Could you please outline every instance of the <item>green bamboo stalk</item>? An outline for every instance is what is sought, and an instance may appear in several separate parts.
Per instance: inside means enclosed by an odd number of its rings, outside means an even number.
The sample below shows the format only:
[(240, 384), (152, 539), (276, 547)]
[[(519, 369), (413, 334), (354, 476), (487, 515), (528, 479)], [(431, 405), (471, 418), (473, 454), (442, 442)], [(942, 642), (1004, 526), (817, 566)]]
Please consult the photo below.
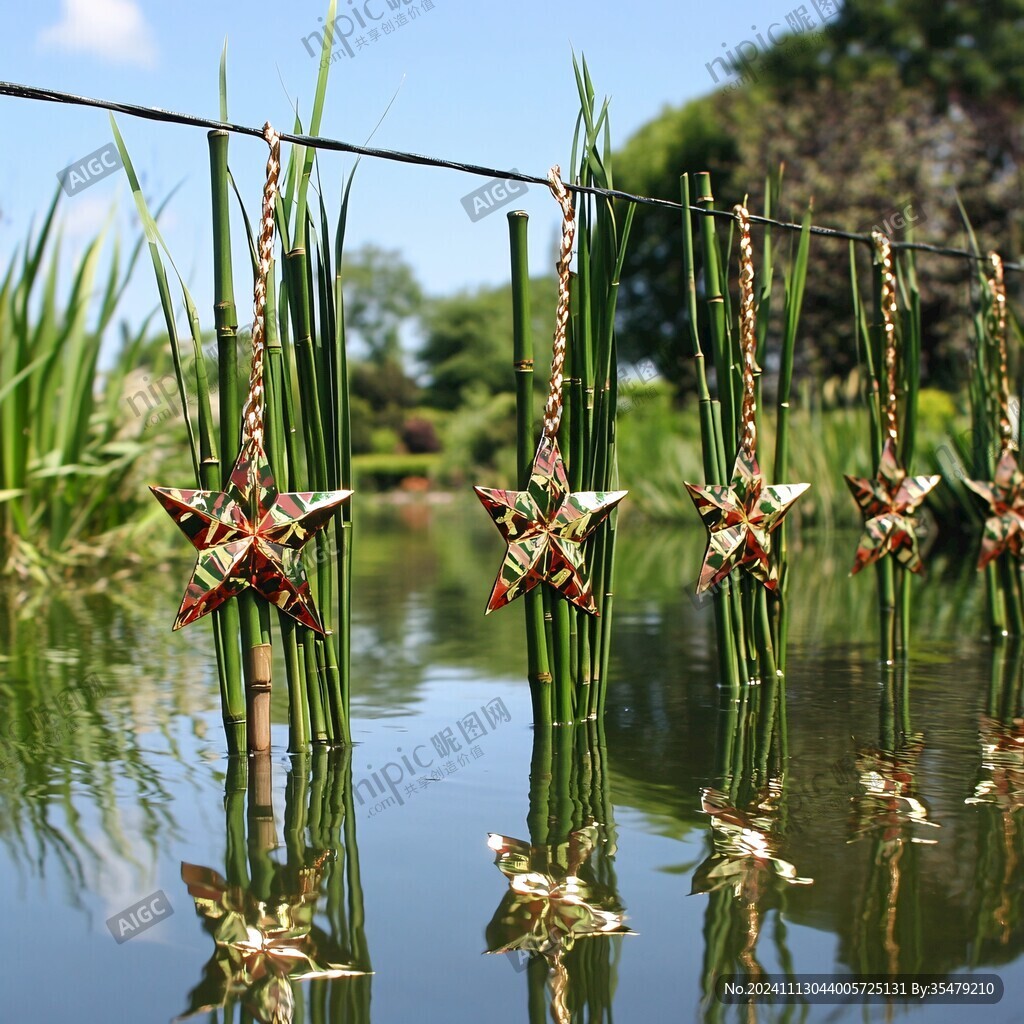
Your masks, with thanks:
[[(690, 194), (689, 175), (684, 173), (680, 179), (682, 213), (684, 279), (690, 342), (697, 380), (698, 405), (700, 417), (701, 445), (705, 482), (720, 480), (718, 441), (715, 428), (715, 414), (707, 381), (705, 358), (702, 350), (698, 322), (698, 309), (695, 278), (695, 268)], [(720, 589), (713, 597), (719, 667), (719, 671), (723, 684), (733, 689), (738, 688), (740, 681), (731, 632), (730, 606)]]
[(316, 668), (316, 676), (325, 713), (326, 741), (330, 746), (342, 742), (336, 730), (336, 717), (334, 703), (334, 692), (331, 687), (327, 669), (326, 645), (320, 636), (311, 634), (313, 641), (312, 647)]
[[(712, 214), (706, 213), (700, 220), (703, 246), (706, 300), (719, 395), (713, 409), (716, 419), (716, 453), (719, 465), (718, 481), (727, 482), (730, 476), (729, 466), (735, 456), (737, 441), (737, 404), (734, 385), (738, 377), (733, 371), (734, 363), (729, 327), (730, 319), (727, 311), (728, 297), (722, 286), (722, 263)], [(723, 599), (730, 602), (730, 623), (738, 672), (747, 650), (740, 588), (724, 580)], [(709, 174), (701, 171), (696, 178), (696, 205), (707, 212), (715, 209)]]
[[(320, 206), (322, 242), (317, 244), (317, 291), (320, 329), (316, 334), (316, 374), (321, 396), (319, 408), (324, 440), (325, 486), (328, 490), (340, 488), (341, 463), (339, 416), (347, 413), (347, 395), (344, 406), (338, 388), (338, 364), (337, 315), (334, 303), (333, 278), (330, 250), (326, 240), (330, 237), (325, 208), (321, 198)], [(326, 530), (317, 536), (317, 571), (319, 604), (326, 637), (321, 641), (335, 742), (348, 744), (352, 741), (349, 730), (347, 685), (343, 687), (341, 662), (348, 659), (340, 656), (333, 628), (333, 609), (331, 605), (334, 593), (332, 538)], [(333, 542), (337, 551), (340, 516), (335, 514)], [(343, 579), (339, 595), (346, 590)]]
[[(214, 437), (207, 376), (197, 310), (183, 279), (176, 269), (143, 194), (139, 181), (115, 120), (111, 114), (110, 123), (147, 240), (172, 351), (180, 398), (187, 423), (194, 468), (199, 486), (209, 490), (220, 490), (220, 464)], [(224, 725), (229, 754), (245, 750), (245, 698), (235, 639), (238, 632), (237, 610), (226, 606), (214, 612), (213, 629), (217, 653)], [(181, 363), (173, 302), (171, 298), (161, 250), (166, 254), (179, 283), (192, 337), (198, 412), (198, 446), (188, 417), (187, 392)]]
[[(223, 454), (219, 487), (226, 486), (239, 445), (239, 426), (241, 414), (236, 343), (237, 315), (233, 291), (228, 186), (228, 132), (216, 130), (208, 133), (210, 167), (214, 249), (214, 317), (218, 344), (219, 410), (220, 450)], [(237, 599), (237, 613), (239, 621), (242, 655), (242, 672), (247, 694), (254, 684), (252, 651), (255, 647), (269, 640), (262, 627), (260, 614), (253, 592), (247, 588)], [(235, 644), (235, 635), (223, 629), (222, 642), (226, 648)]]
[[(570, 489), (574, 491), (582, 488), (583, 453), (580, 443), (582, 439), (582, 382), (574, 376), (577, 352), (580, 342), (575, 329), (577, 323), (576, 310), (577, 303), (576, 288), (579, 275), (570, 275), (570, 314), (567, 327), (566, 354), (563, 375), (563, 410), (559, 433), (560, 450), (567, 463), (567, 471)], [(566, 611), (568, 624), (568, 669), (567, 684), (577, 692), (583, 683), (579, 653), (579, 609), (567, 603)], [(578, 703), (578, 691), (574, 696), (574, 704)]]
[[(759, 366), (764, 367), (766, 363), (767, 338), (771, 317), (771, 302), (774, 279), (774, 268), (771, 224), (764, 224), (763, 230), (762, 256), (756, 268), (756, 276), (754, 287), (756, 295), (756, 334), (757, 338), (756, 359)], [(778, 204), (781, 181), (782, 166), (774, 172), (767, 175), (765, 182), (765, 202), (763, 214), (766, 218), (771, 218)], [(756, 408), (759, 412), (762, 407), (762, 379), (760, 374), (755, 379)]]
[(568, 602), (559, 594), (551, 593), (552, 635), (553, 644), (551, 658), (554, 689), (554, 703), (556, 710), (555, 725), (569, 725), (574, 721), (575, 711), (575, 694), (571, 669), (571, 660), (570, 619)]
[(229, 133), (220, 130), (207, 133), (210, 162), (214, 249), (214, 317), (217, 337), (220, 415), (220, 448), (224, 456), (224, 483), (230, 473), (230, 460), (239, 447), (240, 408), (236, 338), (238, 320), (233, 291), (228, 190), (228, 168), (227, 164)]
[[(285, 254), (284, 269), (299, 389), (306, 401), (302, 419), (307, 469), (313, 490), (327, 491), (327, 455), (325, 445), (324, 425), (319, 414), (320, 405), (313, 337), (313, 326), (309, 264), (306, 250), (293, 248)], [(314, 742), (330, 742), (335, 732), (334, 724), (344, 712), (335, 705), (341, 694), (339, 673), (336, 687), (326, 682), (327, 665), (322, 642), (310, 635), (304, 639), (307, 686)], [(329, 602), (322, 599), (320, 603), (321, 616), (330, 615)], [(313, 724), (314, 715), (319, 710), (324, 716), (319, 729)], [(318, 590), (325, 579), (318, 570)], [(323, 665), (324, 676), (319, 673), (318, 665)], [(327, 559), (318, 558), (321, 567)]]
[[(513, 368), (515, 376), (517, 428), (517, 463), (519, 487), (523, 490), (528, 486), (535, 446), (533, 403), (534, 349), (530, 322), (530, 300), (528, 254), (528, 215), (521, 210), (508, 213), (510, 246), (513, 325)], [(551, 721), (551, 674), (545, 635), (543, 602), (540, 592), (534, 589), (524, 596), (527, 644), (528, 671), (535, 727)]]
[[(284, 421), (284, 394), (288, 386), (277, 316), (277, 298), (276, 276), (272, 273), (268, 276), (265, 321), (266, 355), (265, 382), (265, 435), (267, 456), (276, 480), (286, 480), (288, 475), (288, 457)], [(289, 697), (289, 750), (297, 754), (308, 750), (310, 730), (304, 661), (300, 656), (297, 637), (297, 624), (291, 616), (279, 610), (278, 616)]]
[[(774, 482), (781, 482), (788, 477), (789, 420), (795, 345), (803, 302), (809, 258), (810, 231), (812, 211), (809, 205), (804, 217), (795, 256), (784, 276), (784, 329), (782, 342), (776, 413), (776, 440), (773, 476)], [(779, 673), (784, 673), (786, 668), (786, 643), (788, 631), (788, 616), (786, 598), (788, 587), (787, 554), (787, 525), (784, 521), (775, 532), (774, 537), (779, 577), (778, 593), (773, 601), (773, 635)]]
[[(612, 202), (577, 195), (577, 270), (572, 282), (570, 425), (566, 437), (571, 453), (569, 476), (584, 490), (608, 491), (615, 477), (616, 366), (614, 320), (619, 278), (635, 208), (629, 207), (620, 230)], [(571, 608), (570, 617), (575, 620), (575, 641), (571, 647), (575, 711), (577, 719), (600, 713), (607, 683), (611, 628), (614, 533), (617, 514), (615, 510), (586, 543), (585, 558), (599, 615), (595, 620)], [(573, 181), (582, 186), (614, 187), (607, 99), (598, 110), (588, 66), (573, 59), (580, 107), (572, 149)]]
[(313, 743), (328, 743), (330, 738), (321, 681), (317, 668), (315, 645), (312, 631), (302, 626), (297, 627), (299, 654), (303, 661), (310, 723), (310, 737)]
[(788, 474), (788, 447), (790, 402), (794, 362), (795, 344), (803, 302), (809, 259), (810, 230), (812, 210), (809, 205), (804, 217), (795, 258), (785, 277), (784, 332), (782, 342), (777, 402), (776, 439), (773, 479), (777, 482), (784, 480)]

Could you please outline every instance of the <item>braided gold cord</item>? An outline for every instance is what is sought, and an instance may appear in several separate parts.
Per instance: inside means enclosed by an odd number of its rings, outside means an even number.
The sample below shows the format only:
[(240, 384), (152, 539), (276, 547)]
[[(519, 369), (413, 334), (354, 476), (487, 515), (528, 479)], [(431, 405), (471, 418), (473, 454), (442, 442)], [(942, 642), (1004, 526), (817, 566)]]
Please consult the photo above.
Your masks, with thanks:
[(558, 275), (558, 298), (549, 391), (543, 415), (543, 438), (552, 441), (556, 438), (562, 414), (562, 392), (570, 303), (570, 266), (576, 227), (572, 197), (561, 180), (559, 166), (555, 165), (550, 169), (548, 178), (551, 191), (562, 209), (563, 219), (559, 261), (557, 265)]
[(999, 395), (999, 427), (1002, 451), (1015, 449), (1010, 411), (1009, 377), (1006, 328), (1007, 328), (1007, 299), (1002, 258), (997, 252), (993, 251), (988, 254), (993, 271), (990, 283), (994, 304), (991, 314), (990, 328), (997, 345), (998, 355)]
[(267, 121), (264, 127), (264, 137), (270, 148), (266, 169), (258, 250), (259, 261), (257, 278), (254, 290), (254, 312), (252, 336), (252, 361), (248, 393), (242, 412), (242, 446), (251, 440), (262, 447), (264, 439), (264, 402), (263, 369), (265, 345), (265, 316), (267, 284), (273, 258), (274, 236), (274, 213), (280, 168), (280, 137)]
[(884, 335), (883, 340), (883, 351), (886, 376), (886, 400), (885, 407), (886, 433), (894, 443), (898, 442), (897, 397), (897, 374), (896, 331), (895, 317), (897, 312), (895, 276), (893, 270), (893, 260), (890, 239), (881, 232), (871, 232), (877, 256), (882, 269), (881, 302)]
[(740, 331), (742, 362), (742, 378), (743, 390), (740, 429), (740, 449), (750, 455), (755, 455), (757, 438), (755, 375), (761, 372), (756, 360), (756, 318), (754, 294), (754, 269), (749, 214), (745, 206), (738, 204), (734, 207), (740, 234), (740, 260), (739, 273), (740, 295)]

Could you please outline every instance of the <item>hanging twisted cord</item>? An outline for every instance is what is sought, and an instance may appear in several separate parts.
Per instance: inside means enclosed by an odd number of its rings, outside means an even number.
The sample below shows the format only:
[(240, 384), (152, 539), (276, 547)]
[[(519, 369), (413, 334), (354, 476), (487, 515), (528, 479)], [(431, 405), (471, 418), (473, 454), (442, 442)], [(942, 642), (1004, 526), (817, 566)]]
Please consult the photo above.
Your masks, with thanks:
[(264, 402), (263, 369), (265, 345), (265, 317), (267, 285), (273, 259), (274, 237), (274, 214), (280, 168), (280, 137), (267, 121), (264, 127), (264, 137), (270, 148), (266, 169), (266, 179), (263, 196), (260, 232), (258, 246), (259, 265), (254, 291), (254, 313), (252, 335), (252, 361), (248, 393), (242, 412), (242, 446), (251, 441), (262, 448), (264, 439)]
[(739, 226), (740, 263), (739, 270), (740, 298), (740, 330), (742, 361), (742, 378), (743, 390), (740, 427), (740, 449), (751, 456), (755, 455), (757, 436), (755, 375), (761, 372), (756, 360), (756, 317), (754, 295), (754, 268), (749, 213), (745, 206), (738, 204), (733, 209)]
[(895, 316), (897, 312), (895, 276), (893, 270), (892, 246), (888, 237), (880, 232), (873, 232), (872, 236), (875, 246), (878, 261), (881, 266), (882, 279), (881, 290), (881, 308), (883, 320), (883, 348), (886, 377), (886, 401), (885, 405), (886, 433), (895, 445), (898, 441), (896, 344), (896, 331)]
[(990, 285), (994, 304), (990, 314), (990, 330), (997, 344), (998, 356), (999, 410), (999, 428), (1002, 450), (1007, 451), (1016, 448), (1010, 416), (1010, 403), (1007, 340), (1006, 334), (1007, 322), (1007, 302), (1003, 263), (1000, 255), (993, 250), (988, 256), (993, 270)]
[(543, 438), (552, 441), (556, 438), (562, 414), (562, 392), (570, 303), (570, 266), (576, 227), (572, 196), (561, 179), (559, 165), (554, 165), (549, 172), (548, 183), (551, 191), (561, 208), (563, 216), (561, 245), (558, 265), (558, 298), (549, 391), (543, 415)]

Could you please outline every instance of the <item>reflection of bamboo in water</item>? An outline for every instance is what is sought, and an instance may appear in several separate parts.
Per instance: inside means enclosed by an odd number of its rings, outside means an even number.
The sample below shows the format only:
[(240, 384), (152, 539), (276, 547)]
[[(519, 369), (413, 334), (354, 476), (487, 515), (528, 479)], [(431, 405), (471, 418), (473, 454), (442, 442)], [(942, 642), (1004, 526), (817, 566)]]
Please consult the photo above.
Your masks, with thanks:
[[(774, 906), (783, 914), (789, 885), (811, 885), (812, 879), (798, 876), (795, 866), (780, 856), (785, 821), (783, 766), (786, 762), (785, 681), (775, 676), (760, 686), (743, 688), (736, 701), (733, 694), (723, 689), (718, 742), (718, 763), (721, 788), (705, 787), (701, 792), (701, 807), (710, 817), (710, 853), (693, 874), (691, 892), (709, 895), (704, 928), (705, 952), (702, 970), (703, 997), (700, 1010), (707, 1021), (721, 1021), (726, 1010), (714, 995), (718, 977), (733, 973), (756, 979), (765, 973), (756, 955), (766, 911)], [(779, 960), (785, 966), (790, 960), (780, 919), (775, 938)], [(757, 1003), (750, 1002), (740, 1011), (749, 1024), (757, 1020)], [(781, 1020), (790, 1019), (796, 1008), (788, 1005), (781, 1012)]]
[[(226, 825), (225, 878), (212, 869), (182, 863), (182, 876), (217, 947), (200, 984), (192, 991), (186, 1016), (212, 1011), (211, 1020), (234, 1021), (237, 1008), (243, 1019), (276, 1024), (323, 1024), (327, 1021), (369, 1024), (369, 962), (362, 925), (362, 903), (351, 810), (351, 769), (349, 752), (315, 751), (310, 784), (310, 755), (295, 755), (286, 784), (284, 864), (271, 855), (279, 845), (273, 810), (270, 757), (230, 760), (226, 784), (225, 801)], [(302, 990), (293, 983), (305, 980), (321, 982), (310, 989), (308, 1008)], [(317, 905), (325, 895), (326, 930), (318, 924)]]
[(905, 666), (886, 670), (880, 709), (881, 747), (863, 749), (857, 754), (856, 765), (862, 792), (853, 800), (850, 843), (869, 838), (871, 843), (871, 861), (853, 933), (855, 969), (862, 973), (918, 974), (922, 963), (921, 910), (917, 845), (937, 843), (937, 839), (919, 834), (923, 828), (938, 829), (938, 824), (929, 820), (927, 806), (917, 795), (916, 778), (919, 761), (924, 748), (922, 735), (911, 732), (908, 671)]
[(1017, 642), (1007, 649), (997, 648), (993, 651), (992, 678), (986, 715), (979, 722), (980, 770), (977, 784), (965, 803), (977, 807), (979, 830), (979, 853), (976, 872), (976, 889), (978, 896), (972, 963), (980, 963), (989, 953), (993, 939), (1005, 957), (1021, 922), (1021, 894), (1024, 889), (1020, 876), (1024, 852), (1024, 830), (1021, 826), (1024, 803), (1024, 719), (1021, 715), (1021, 680), (1024, 673), (1024, 648)]
[(486, 930), (488, 953), (517, 952), (527, 956), (528, 1019), (533, 1024), (542, 1024), (549, 1011), (554, 1024), (567, 1024), (574, 1018), (597, 1022), (611, 1020), (614, 986), (613, 952), (618, 952), (606, 937), (633, 933), (624, 924), (625, 913), (618, 895), (613, 860), (615, 849), (612, 810), (604, 774), (605, 754), (603, 727), (597, 720), (554, 728), (536, 723), (530, 781), (529, 843), (493, 834), (488, 843), (496, 853), (496, 864), (509, 880), (509, 888)]

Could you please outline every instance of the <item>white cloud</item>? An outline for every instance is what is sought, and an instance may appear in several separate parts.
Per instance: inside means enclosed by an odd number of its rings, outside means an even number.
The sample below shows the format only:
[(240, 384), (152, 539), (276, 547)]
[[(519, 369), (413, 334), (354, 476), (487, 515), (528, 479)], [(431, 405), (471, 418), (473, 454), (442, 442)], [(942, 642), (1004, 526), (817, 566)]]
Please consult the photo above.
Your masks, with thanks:
[(148, 68), (156, 64), (157, 51), (151, 30), (134, 0), (62, 0), (62, 18), (58, 23), (41, 31), (38, 42), (44, 47), (92, 54), (109, 61), (134, 64)]

